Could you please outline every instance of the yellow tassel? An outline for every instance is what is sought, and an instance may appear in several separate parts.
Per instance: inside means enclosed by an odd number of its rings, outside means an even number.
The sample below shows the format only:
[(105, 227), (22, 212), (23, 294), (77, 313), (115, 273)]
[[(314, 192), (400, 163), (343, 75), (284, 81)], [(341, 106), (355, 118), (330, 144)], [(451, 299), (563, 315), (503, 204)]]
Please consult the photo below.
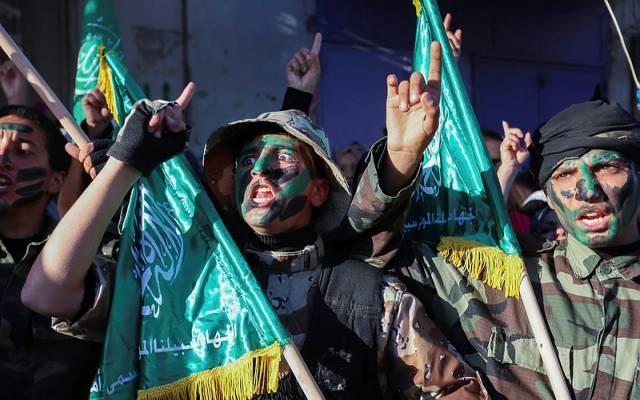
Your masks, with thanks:
[(137, 398), (143, 400), (186, 400), (191, 399), (210, 400), (247, 400), (259, 394), (274, 393), (278, 390), (278, 377), (282, 351), (280, 344), (276, 342), (270, 346), (247, 353), (232, 363), (224, 365), (197, 373), (168, 384), (148, 389), (138, 391)]
[(115, 92), (112, 83), (112, 72), (106, 60), (105, 51), (105, 47), (101, 45), (98, 49), (99, 59), (100, 61), (99, 66), (98, 87), (105, 97), (108, 107), (116, 122), (120, 125), (120, 119), (116, 107)]
[(455, 237), (443, 237), (437, 247), (438, 252), (450, 262), (463, 271), (468, 273), (471, 278), (478, 279), (482, 278), (482, 282), (495, 289), (503, 291), (507, 297), (519, 297), (520, 291), (520, 282), (524, 267), (523, 261), (518, 254), (506, 254), (501, 249), (474, 241)]
[(416, 10), (416, 15), (419, 16), (420, 16), (422, 9), (422, 0), (413, 0), (413, 5), (415, 6)]

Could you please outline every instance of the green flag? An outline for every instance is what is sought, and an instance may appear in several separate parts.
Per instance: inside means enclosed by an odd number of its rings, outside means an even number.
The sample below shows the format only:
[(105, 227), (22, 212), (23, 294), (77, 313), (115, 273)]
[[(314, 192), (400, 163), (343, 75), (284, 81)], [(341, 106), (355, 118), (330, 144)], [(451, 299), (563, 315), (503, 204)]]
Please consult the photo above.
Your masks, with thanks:
[(82, 103), (82, 97), (98, 86), (99, 59), (97, 54), (102, 46), (109, 51), (113, 51), (122, 57), (121, 45), (116, 15), (110, 0), (87, 0), (84, 10), (81, 40), (77, 63), (76, 81), (73, 102), (73, 116), (78, 121), (82, 121), (84, 117)]
[(517, 296), (523, 267), (520, 251), (516, 236), (509, 222), (497, 177), (487, 154), (478, 124), (449, 44), (435, 0), (413, 0), (418, 16), (414, 54), (414, 70), (428, 76), (430, 45), (433, 40), (441, 43), (443, 51), (443, 64), (441, 90), (439, 130), (425, 152), (421, 181), (413, 195), (405, 225), (405, 231), (412, 239), (437, 244), (438, 251), (458, 267), (469, 272), (472, 277), (483, 279), (488, 285), (504, 291), (507, 296)]
[[(186, 398), (211, 399), (248, 399), (257, 394), (277, 391), (281, 348), (291, 340), (262, 292), (244, 259), (221, 221), (206, 192), (190, 168), (184, 156), (178, 156), (162, 164), (146, 178), (141, 178), (133, 187), (125, 216), (116, 272), (115, 286), (101, 366), (91, 389), (91, 399), (179, 399)], [(127, 114), (136, 100), (143, 97), (143, 93), (124, 67), (118, 52), (109, 50), (106, 44), (95, 42), (97, 48), (105, 47), (106, 51), (97, 51), (98, 67), (92, 70), (105, 92), (112, 114), (123, 116)], [(90, 0), (87, 7), (92, 22), (96, 10), (110, 8), (107, 1)]]

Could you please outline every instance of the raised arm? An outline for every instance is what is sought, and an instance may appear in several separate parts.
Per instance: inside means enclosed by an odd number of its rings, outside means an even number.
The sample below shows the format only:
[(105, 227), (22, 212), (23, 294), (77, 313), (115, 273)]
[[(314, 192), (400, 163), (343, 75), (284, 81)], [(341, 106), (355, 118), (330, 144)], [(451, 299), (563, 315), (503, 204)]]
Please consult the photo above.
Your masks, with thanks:
[(506, 203), (515, 180), (518, 175), (520, 168), (529, 160), (530, 156), (528, 148), (532, 143), (532, 138), (529, 132), (524, 133), (520, 128), (510, 126), (507, 121), (502, 121), (504, 133), (504, 138), (500, 147), (500, 151), (501, 163), (497, 171), (497, 175), (505, 202)]
[(287, 88), (281, 110), (296, 109), (313, 116), (317, 99), (316, 92), (321, 73), (319, 55), (322, 43), (322, 33), (316, 33), (311, 50), (304, 48), (299, 49), (287, 63), (286, 68)]
[(396, 192), (407, 184), (415, 173), (423, 158), (423, 153), (438, 129), (440, 91), (441, 83), (441, 70), (442, 48), (438, 42), (432, 42), (430, 52), (430, 67), (428, 79), (426, 83), (421, 73), (415, 72), (411, 75), (410, 80), (399, 82), (395, 75), (388, 75), (387, 80), (386, 125), (388, 133), (386, 161), (382, 173), (381, 186), (388, 195)]
[[(57, 203), (60, 215), (64, 216), (88, 185), (101, 169), (106, 161), (106, 152), (113, 142), (109, 139), (112, 132), (112, 116), (108, 108), (104, 95), (96, 88), (83, 97), (82, 101), (85, 118), (81, 125), (83, 129), (92, 141), (81, 148), (70, 143), (65, 146), (66, 151), (71, 155), (72, 159), (64, 184), (59, 194)], [(102, 162), (96, 162), (99, 158)]]
[(413, 73), (409, 81), (398, 82), (396, 75), (390, 75), (387, 79), (387, 94), (386, 108), (388, 136), (386, 140), (376, 143), (369, 154), (366, 168), (359, 181), (347, 215), (339, 227), (330, 236), (330, 240), (348, 254), (365, 259), (371, 264), (382, 268), (393, 256), (402, 237), (404, 214), (410, 198), (424, 151), (437, 131), (439, 112), (441, 57), (441, 46), (434, 42), (431, 48), (432, 61), (427, 83), (419, 72)]
[(35, 262), (22, 289), (22, 302), (28, 307), (41, 314), (70, 319), (79, 311), (85, 288), (85, 278), (110, 219), (135, 181), (143, 174), (147, 174), (157, 165), (184, 150), (188, 135), (181, 111), (188, 105), (196, 87), (190, 82), (175, 103), (168, 103), (162, 110), (154, 109), (151, 102), (138, 103), (127, 119), (114, 145), (109, 152), (110, 158), (103, 169), (82, 194), (59, 223)]

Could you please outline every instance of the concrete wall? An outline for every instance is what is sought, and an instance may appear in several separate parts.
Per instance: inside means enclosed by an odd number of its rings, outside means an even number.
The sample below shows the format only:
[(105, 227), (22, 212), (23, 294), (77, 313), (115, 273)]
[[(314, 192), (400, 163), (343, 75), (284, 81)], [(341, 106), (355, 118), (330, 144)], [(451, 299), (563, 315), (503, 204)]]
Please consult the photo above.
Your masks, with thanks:
[[(370, 144), (381, 135), (384, 124), (385, 76), (392, 71), (406, 77), (411, 68), (415, 25), (415, 12), (410, 0), (278, 0), (241, 2), (229, 0), (212, 1), (202, 0), (113, 0), (117, 10), (126, 61), (133, 75), (152, 98), (176, 96), (188, 78), (199, 84), (197, 94), (189, 110), (189, 119), (194, 127), (192, 151), (199, 156), (207, 136), (216, 127), (226, 122), (279, 108), (285, 84), (284, 68), (288, 59), (301, 46), (309, 46), (316, 28), (326, 35), (321, 57), (323, 72), (319, 90), (318, 118), (337, 148), (355, 140)], [(526, 2), (515, 0), (439, 0), (440, 10), (454, 12), (454, 24), (464, 28), (463, 55), (460, 66), (481, 125), (499, 130), (501, 118), (530, 130), (567, 105), (590, 98), (597, 84), (617, 100), (629, 105), (631, 92), (628, 72), (617, 57), (615, 65), (608, 69), (608, 17), (601, 0), (535, 0)], [(0, 4), (9, 4), (22, 10), (21, 30), (27, 53), (61, 97), (70, 99), (83, 0), (3, 0)], [(637, 31), (637, 0), (620, 0), (616, 6), (628, 33)]]
[[(279, 110), (286, 85), (285, 67), (288, 60), (300, 46), (311, 46), (312, 34), (307, 31), (307, 25), (313, 22), (315, 0), (289, 0), (241, 2), (230, 0), (211, 1), (203, 0), (140, 0), (136, 1), (114, 0), (119, 16), (122, 43), (127, 63), (133, 75), (152, 98), (175, 98), (189, 78), (197, 84), (197, 93), (189, 109), (189, 119), (193, 125), (191, 151), (199, 158), (207, 137), (216, 127), (233, 120), (257, 116), (261, 112)], [(186, 15), (187, 29), (183, 31), (183, 19)]]

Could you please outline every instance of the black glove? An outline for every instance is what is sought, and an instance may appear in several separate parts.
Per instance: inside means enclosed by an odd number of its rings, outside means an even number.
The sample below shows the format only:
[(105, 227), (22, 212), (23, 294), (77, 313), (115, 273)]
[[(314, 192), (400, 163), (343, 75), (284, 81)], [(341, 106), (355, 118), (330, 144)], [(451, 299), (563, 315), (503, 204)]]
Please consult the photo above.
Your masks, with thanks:
[(96, 174), (99, 173), (104, 166), (108, 158), (107, 152), (111, 148), (115, 141), (111, 139), (97, 139), (93, 141), (94, 147), (93, 151), (90, 155), (91, 162)]
[(145, 99), (137, 102), (134, 106), (133, 110), (128, 116), (118, 134), (116, 141), (107, 152), (108, 156), (113, 157), (136, 169), (146, 176), (158, 165), (174, 156), (183, 152), (187, 148), (190, 126), (185, 131), (174, 133), (164, 131), (160, 139), (153, 136), (148, 130), (148, 123), (152, 116), (170, 103), (159, 101), (150, 101)]

